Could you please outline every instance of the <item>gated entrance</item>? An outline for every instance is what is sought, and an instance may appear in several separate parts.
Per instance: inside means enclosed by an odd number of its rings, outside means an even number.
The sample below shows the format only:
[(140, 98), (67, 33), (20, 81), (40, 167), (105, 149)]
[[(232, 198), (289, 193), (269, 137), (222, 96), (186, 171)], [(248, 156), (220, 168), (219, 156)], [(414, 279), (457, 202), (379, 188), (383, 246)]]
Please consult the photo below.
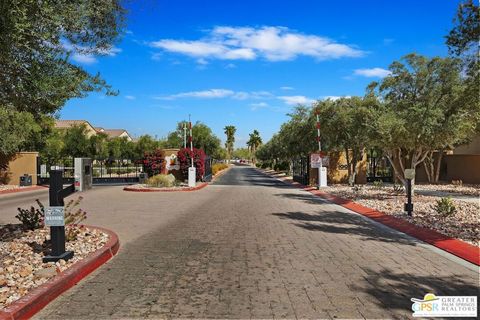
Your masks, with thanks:
[(308, 185), (309, 183), (309, 173), (310, 161), (309, 157), (302, 157), (292, 160), (292, 170), (293, 180), (304, 185)]
[[(130, 184), (139, 183), (140, 174), (144, 172), (142, 162), (128, 159), (93, 159), (91, 169), (93, 177), (93, 185), (110, 184)], [(37, 184), (42, 185), (49, 185), (49, 170), (51, 166), (58, 166), (62, 171), (62, 176), (63, 184), (70, 184), (74, 183), (74, 158), (65, 158), (55, 163), (51, 163), (39, 157), (37, 159)]]
[(212, 179), (212, 168), (213, 160), (210, 156), (206, 156), (205, 161), (205, 169), (204, 176), (203, 180), (206, 182), (210, 182)]
[(380, 180), (384, 182), (393, 182), (393, 170), (389, 160), (378, 151), (372, 148), (367, 155), (368, 164), (367, 171), (367, 182), (371, 182)]

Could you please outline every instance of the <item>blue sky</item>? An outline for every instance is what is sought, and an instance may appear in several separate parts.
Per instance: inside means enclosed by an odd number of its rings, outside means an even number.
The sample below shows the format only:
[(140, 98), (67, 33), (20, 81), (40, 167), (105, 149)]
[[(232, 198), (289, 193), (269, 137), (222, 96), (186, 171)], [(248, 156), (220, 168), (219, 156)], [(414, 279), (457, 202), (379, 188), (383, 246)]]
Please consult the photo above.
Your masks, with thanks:
[(266, 142), (288, 118), (286, 115), (296, 103), (309, 103), (313, 100), (339, 96), (362, 95), (367, 84), (384, 76), (389, 63), (411, 52), (431, 56), (448, 54), (443, 39), (451, 28), (458, 1), (447, 0), (397, 1), (378, 0), (348, 1), (270, 1), (250, 0), (234, 1), (143, 1), (128, 5), (127, 32), (109, 53), (100, 57), (73, 55), (72, 59), (92, 73), (99, 72), (120, 94), (115, 97), (107, 97), (101, 94), (91, 94), (87, 98), (70, 100), (60, 113), (61, 119), (86, 119), (93, 125), (108, 128), (125, 128), (135, 136), (146, 134), (162, 137), (175, 128), (177, 122), (192, 116), (192, 121), (201, 121), (211, 127), (215, 134), (224, 140), (223, 126), (229, 125), (237, 126), (236, 147), (244, 147), (249, 133), (258, 129)]

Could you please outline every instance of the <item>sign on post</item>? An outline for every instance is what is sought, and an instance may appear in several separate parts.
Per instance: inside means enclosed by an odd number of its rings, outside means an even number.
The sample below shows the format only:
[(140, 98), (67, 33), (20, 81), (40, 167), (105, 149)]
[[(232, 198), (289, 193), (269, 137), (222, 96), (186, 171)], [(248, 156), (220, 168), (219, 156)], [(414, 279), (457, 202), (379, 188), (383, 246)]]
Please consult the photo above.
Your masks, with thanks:
[(53, 206), (49, 207), (46, 207), (45, 210), (44, 222), (46, 226), (63, 226), (65, 225), (64, 212), (64, 207), (62, 206)]
[(404, 172), (405, 179), (408, 179), (413, 180), (415, 177), (415, 169), (405, 169)]
[(312, 153), (310, 156), (310, 160), (311, 168), (319, 168), (322, 166), (328, 166), (329, 164), (329, 157), (324, 155), (323, 153)]

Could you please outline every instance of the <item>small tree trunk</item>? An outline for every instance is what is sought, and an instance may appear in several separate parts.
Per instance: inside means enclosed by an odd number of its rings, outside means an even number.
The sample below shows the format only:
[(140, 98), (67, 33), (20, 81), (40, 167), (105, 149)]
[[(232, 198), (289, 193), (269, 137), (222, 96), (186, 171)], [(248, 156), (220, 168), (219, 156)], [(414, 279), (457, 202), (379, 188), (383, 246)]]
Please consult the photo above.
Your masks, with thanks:
[(345, 156), (347, 163), (347, 172), (348, 184), (351, 185), (351, 175), (352, 177), (351, 163), (350, 159), (349, 152), (348, 148), (345, 148)]
[(433, 178), (434, 183), (438, 183), (439, 181), (440, 170), (443, 158), (444, 151), (445, 150), (441, 149), (435, 162), (434, 163), (435, 170), (434, 175), (434, 180)]

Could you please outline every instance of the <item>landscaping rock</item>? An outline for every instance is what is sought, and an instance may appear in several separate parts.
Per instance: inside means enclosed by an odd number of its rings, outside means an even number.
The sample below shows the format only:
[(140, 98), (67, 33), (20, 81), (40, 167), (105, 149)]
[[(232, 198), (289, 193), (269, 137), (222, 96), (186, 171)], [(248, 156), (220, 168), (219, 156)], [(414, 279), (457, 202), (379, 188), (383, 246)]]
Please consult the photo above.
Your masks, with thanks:
[(75, 263), (103, 246), (109, 239), (108, 235), (96, 229), (90, 229), (78, 226), (72, 227), (68, 226), (67, 228), (76, 228), (77, 239), (66, 243), (66, 249), (75, 251), (74, 257), (68, 261), (60, 260), (56, 263), (43, 263), (42, 259), (44, 255), (43, 248), (47, 246), (45, 242), (49, 239), (49, 228), (44, 228), (31, 231), (25, 231), (18, 225), (7, 225), (0, 227), (0, 309), (4, 308), (16, 300), (27, 294), (30, 290), (41, 285), (59, 273), (69, 268)]

